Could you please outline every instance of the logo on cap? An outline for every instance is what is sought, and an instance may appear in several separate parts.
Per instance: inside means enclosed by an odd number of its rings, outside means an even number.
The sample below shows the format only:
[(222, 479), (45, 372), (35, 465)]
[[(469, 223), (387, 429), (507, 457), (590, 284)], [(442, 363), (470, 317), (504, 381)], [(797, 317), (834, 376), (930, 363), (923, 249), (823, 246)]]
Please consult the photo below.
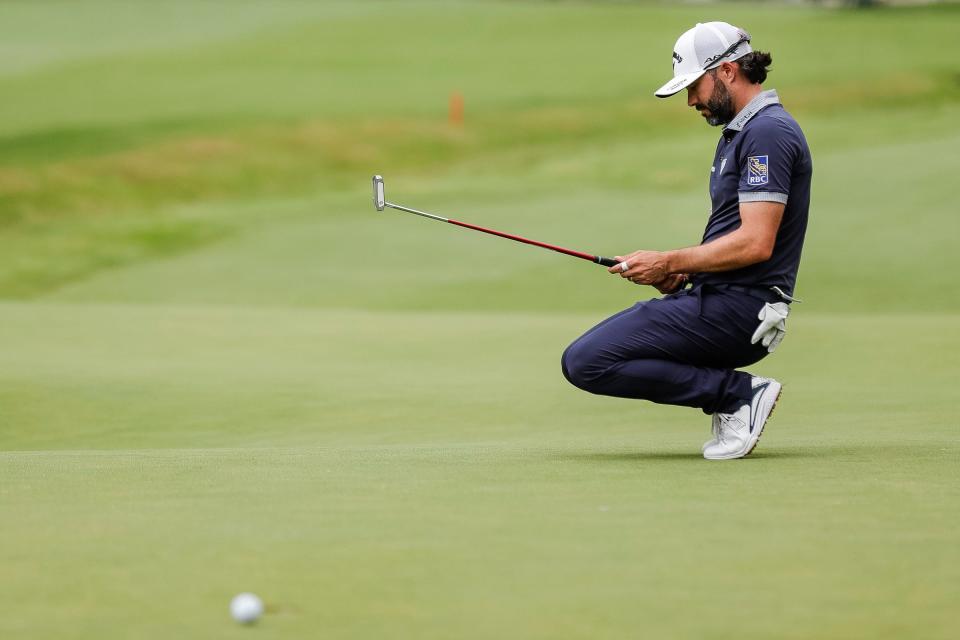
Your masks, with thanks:
[(673, 53), (673, 59), (677, 61), (677, 63), (682, 63), (683, 61), (682, 57), (675, 51)]

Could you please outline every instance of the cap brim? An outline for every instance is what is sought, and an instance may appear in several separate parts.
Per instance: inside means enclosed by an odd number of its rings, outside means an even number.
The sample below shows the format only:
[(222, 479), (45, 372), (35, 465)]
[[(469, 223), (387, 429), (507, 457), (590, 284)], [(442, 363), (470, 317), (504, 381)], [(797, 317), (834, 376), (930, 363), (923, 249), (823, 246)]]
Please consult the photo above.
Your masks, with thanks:
[(702, 76), (706, 71), (701, 70), (677, 76), (668, 82), (655, 92), (655, 96), (663, 98), (671, 96), (686, 88)]

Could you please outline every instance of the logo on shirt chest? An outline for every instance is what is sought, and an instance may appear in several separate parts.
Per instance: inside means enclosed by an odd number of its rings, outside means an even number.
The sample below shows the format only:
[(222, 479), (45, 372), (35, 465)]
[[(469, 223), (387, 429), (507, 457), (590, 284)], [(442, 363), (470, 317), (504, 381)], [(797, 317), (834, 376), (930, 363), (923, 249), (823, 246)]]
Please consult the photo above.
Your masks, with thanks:
[(748, 169), (747, 182), (749, 186), (767, 184), (769, 180), (768, 169), (768, 155), (754, 156), (748, 157)]
[(727, 160), (726, 158), (722, 158), (718, 170), (715, 166), (711, 168), (711, 173), (715, 173), (717, 176), (721, 175), (725, 167)]

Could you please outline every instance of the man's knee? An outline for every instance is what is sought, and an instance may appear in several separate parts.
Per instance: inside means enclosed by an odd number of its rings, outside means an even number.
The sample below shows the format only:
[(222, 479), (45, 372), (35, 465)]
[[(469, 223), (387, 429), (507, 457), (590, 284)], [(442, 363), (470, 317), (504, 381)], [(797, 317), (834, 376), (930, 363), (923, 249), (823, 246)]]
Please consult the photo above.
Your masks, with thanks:
[(605, 363), (600, 360), (596, 351), (582, 341), (574, 341), (564, 352), (561, 359), (562, 370), (565, 377), (571, 384), (585, 391), (596, 392), (596, 383), (601, 380), (609, 367), (609, 363)]
[(561, 361), (563, 374), (570, 383), (583, 390), (594, 394), (652, 400), (656, 401), (663, 393), (671, 374), (671, 363), (655, 359), (637, 359), (629, 362), (629, 373), (626, 377), (622, 376), (624, 372), (618, 365), (627, 363), (623, 361), (615, 361), (603, 353), (601, 346), (591, 346), (590, 341), (577, 341), (570, 345), (563, 354)]

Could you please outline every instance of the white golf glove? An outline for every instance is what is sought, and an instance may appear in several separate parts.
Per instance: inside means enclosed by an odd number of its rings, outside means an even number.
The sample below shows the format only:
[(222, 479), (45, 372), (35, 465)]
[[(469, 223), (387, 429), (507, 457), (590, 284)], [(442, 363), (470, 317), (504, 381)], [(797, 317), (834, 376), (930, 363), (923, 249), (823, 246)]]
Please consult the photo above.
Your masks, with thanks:
[(757, 316), (761, 322), (751, 338), (751, 345), (761, 341), (770, 354), (777, 348), (785, 336), (786, 330), (785, 322), (789, 313), (789, 305), (783, 301), (776, 303), (766, 303)]

